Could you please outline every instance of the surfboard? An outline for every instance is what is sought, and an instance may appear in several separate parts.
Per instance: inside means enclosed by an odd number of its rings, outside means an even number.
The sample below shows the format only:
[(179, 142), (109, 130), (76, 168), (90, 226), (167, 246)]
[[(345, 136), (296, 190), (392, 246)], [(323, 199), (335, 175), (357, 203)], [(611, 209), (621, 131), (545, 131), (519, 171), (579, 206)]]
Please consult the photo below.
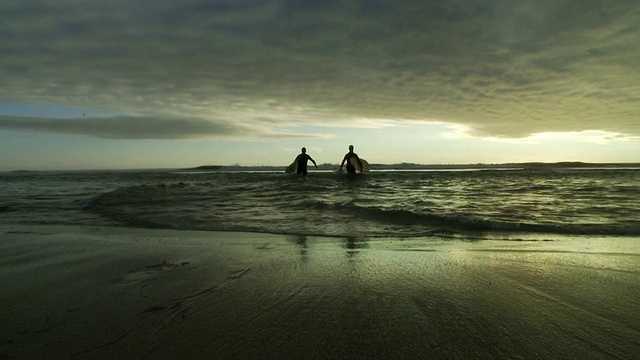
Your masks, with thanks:
[(362, 172), (369, 172), (369, 163), (365, 160), (361, 158), (360, 159), (360, 163), (362, 164), (362, 168), (360, 168), (360, 164), (358, 162), (356, 158), (350, 158), (349, 160), (351, 165), (355, 167), (357, 171)]
[(296, 173), (297, 167), (297, 160), (295, 160), (286, 168), (285, 173), (288, 174), (292, 174)]

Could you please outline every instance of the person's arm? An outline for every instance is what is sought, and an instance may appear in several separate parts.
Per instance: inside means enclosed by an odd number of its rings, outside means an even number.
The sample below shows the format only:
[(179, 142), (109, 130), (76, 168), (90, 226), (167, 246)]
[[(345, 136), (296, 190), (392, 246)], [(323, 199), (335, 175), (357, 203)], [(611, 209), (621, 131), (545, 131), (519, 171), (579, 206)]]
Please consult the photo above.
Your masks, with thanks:
[(342, 170), (344, 164), (347, 159), (347, 155), (346, 154), (342, 161), (340, 165), (340, 170)]
[(316, 168), (318, 168), (317, 164), (316, 163), (313, 158), (312, 159), (309, 155), (309, 160), (313, 163)]

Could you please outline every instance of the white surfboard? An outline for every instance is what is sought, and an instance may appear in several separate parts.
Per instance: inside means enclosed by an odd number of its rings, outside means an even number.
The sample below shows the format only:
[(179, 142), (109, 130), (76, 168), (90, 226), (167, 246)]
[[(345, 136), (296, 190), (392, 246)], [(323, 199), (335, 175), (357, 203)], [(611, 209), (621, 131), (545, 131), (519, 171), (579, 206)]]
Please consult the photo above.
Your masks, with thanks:
[[(349, 159), (351, 165), (355, 167), (357, 171), (362, 172), (369, 172), (369, 163), (365, 160), (361, 158), (360, 157), (360, 162), (359, 164), (357, 159), (352, 157), (350, 160)], [(362, 168), (360, 167), (360, 163), (362, 164)]]
[(296, 173), (297, 167), (297, 160), (295, 160), (286, 168), (285, 173), (288, 174), (292, 174)]

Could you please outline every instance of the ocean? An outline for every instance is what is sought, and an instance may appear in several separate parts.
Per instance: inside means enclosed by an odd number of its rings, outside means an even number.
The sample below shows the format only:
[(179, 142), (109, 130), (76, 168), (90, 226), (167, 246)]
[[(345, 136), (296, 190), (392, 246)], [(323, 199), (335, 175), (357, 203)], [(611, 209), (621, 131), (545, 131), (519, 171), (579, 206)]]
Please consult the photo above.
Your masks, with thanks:
[(556, 168), (532, 171), (524, 169), (466, 169), (431, 171), (373, 170), (369, 173), (352, 178), (326, 171), (313, 171), (305, 178), (267, 171), (197, 171), (175, 170), (28, 172), (0, 172), (0, 226), (17, 229), (33, 225), (57, 225), (134, 227), (163, 229), (248, 232), (293, 235), (359, 238), (408, 238), (429, 237), (474, 239), (541, 240), (580, 236), (640, 237), (640, 169), (601, 169)]
[(160, 170), (33, 172), (0, 173), (0, 282), (3, 286), (0, 337), (0, 358), (41, 359), (144, 359), (202, 358), (229, 359), (388, 359), (632, 359), (640, 352), (640, 169), (464, 169), (440, 171), (378, 170), (353, 178), (313, 169), (305, 179), (278, 171), (215, 171)]

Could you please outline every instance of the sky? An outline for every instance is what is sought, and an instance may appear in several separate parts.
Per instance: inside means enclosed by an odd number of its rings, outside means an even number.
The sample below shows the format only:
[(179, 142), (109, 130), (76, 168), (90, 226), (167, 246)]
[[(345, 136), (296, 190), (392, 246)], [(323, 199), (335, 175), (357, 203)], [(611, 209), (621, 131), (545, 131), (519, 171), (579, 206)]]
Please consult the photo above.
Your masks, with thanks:
[(148, 168), (176, 168), (206, 165), (288, 165), (304, 146), (318, 163), (339, 163), (351, 143), (359, 155), (372, 163), (464, 164), (539, 161), (640, 162), (640, 2), (634, 0), (140, 0), (3, 0), (0, 4), (0, 170)]

